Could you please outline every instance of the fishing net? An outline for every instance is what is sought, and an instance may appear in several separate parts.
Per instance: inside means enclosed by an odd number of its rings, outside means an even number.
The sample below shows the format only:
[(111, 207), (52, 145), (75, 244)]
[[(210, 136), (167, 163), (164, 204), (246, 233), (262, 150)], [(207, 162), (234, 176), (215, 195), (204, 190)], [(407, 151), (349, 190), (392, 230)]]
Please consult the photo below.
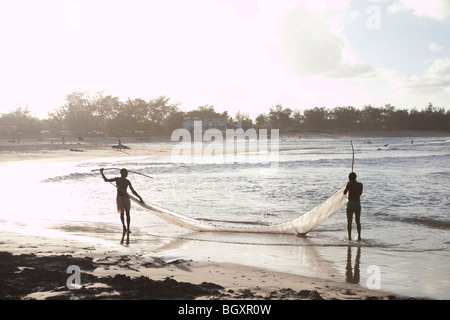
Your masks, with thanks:
[(130, 195), (130, 199), (159, 217), (181, 227), (195, 231), (224, 232), (268, 233), (283, 234), (306, 234), (315, 228), (341, 209), (346, 202), (347, 199), (343, 192), (345, 185), (330, 197), (309, 211), (295, 219), (280, 224), (249, 226), (244, 227), (238, 226), (223, 226), (191, 218), (169, 210), (150, 204), (142, 203), (136, 198)]

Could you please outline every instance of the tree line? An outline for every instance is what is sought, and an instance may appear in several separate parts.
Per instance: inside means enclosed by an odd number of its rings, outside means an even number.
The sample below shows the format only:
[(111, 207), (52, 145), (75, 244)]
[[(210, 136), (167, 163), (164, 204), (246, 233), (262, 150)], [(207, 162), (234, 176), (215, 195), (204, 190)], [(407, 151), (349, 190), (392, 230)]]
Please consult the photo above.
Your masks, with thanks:
[(409, 110), (405, 109), (398, 109), (388, 103), (382, 107), (374, 107), (366, 104), (361, 110), (351, 106), (345, 107), (337, 107), (330, 109), (323, 107), (315, 107), (310, 109), (306, 109), (302, 112), (298, 110), (285, 109), (280, 105), (270, 108), (269, 112), (265, 114), (260, 114), (256, 119), (256, 125), (259, 127), (272, 128), (280, 128), (285, 131), (302, 132), (318, 132), (322, 133), (337, 132), (356, 132), (379, 131), (409, 130), (430, 131), (450, 131), (450, 111), (447, 111), (443, 108), (438, 108), (429, 103), (429, 105), (421, 110), (413, 109)]
[(161, 135), (170, 134), (173, 130), (183, 127), (183, 121), (197, 117), (201, 119), (214, 118), (225, 119), (229, 128), (234, 128), (235, 122), (240, 122), (244, 131), (251, 127), (256, 128), (279, 129), (281, 133), (310, 132), (324, 133), (405, 130), (415, 130), (450, 131), (450, 111), (435, 107), (430, 103), (420, 111), (416, 109), (399, 109), (389, 104), (379, 107), (368, 105), (360, 109), (351, 106), (330, 108), (318, 107), (302, 110), (285, 108), (281, 105), (272, 106), (267, 113), (258, 114), (254, 121), (245, 113), (238, 111), (233, 118), (227, 111), (220, 113), (215, 111), (214, 106), (209, 105), (199, 106), (196, 110), (186, 111), (179, 110), (179, 104), (170, 102), (170, 98), (163, 96), (147, 101), (139, 98), (122, 101), (117, 97), (109, 95), (105, 96), (102, 92), (97, 93), (91, 97), (87, 92), (74, 92), (66, 96), (64, 105), (49, 113), (48, 118), (43, 120), (33, 117), (27, 108), (17, 107), (9, 113), (0, 116), (0, 126), (11, 126), (23, 134), (30, 135), (45, 132), (56, 134), (67, 132), (76, 135), (92, 136), (97, 135), (119, 136), (132, 135)]

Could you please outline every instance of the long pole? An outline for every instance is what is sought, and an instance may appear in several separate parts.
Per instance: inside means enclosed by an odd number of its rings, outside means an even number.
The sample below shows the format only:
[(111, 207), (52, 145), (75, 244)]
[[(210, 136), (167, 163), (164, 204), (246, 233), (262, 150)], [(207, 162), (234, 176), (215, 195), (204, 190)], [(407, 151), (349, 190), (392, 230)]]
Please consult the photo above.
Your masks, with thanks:
[(351, 139), (352, 154), (352, 170), (351, 172), (355, 171), (354, 170), (354, 149), (353, 144)]
[[(104, 171), (111, 170), (120, 170), (120, 168), (103, 168)], [(100, 169), (95, 169), (91, 170), (91, 172), (94, 172), (102, 170)]]
[[(153, 179), (153, 177), (146, 175), (142, 173), (137, 172), (128, 170), (128, 172), (129, 172), (141, 175), (151, 179)], [(121, 168), (105, 168), (102, 170), (121, 170)], [(102, 169), (94, 169), (92, 170), (90, 171), (92, 172), (99, 171)]]

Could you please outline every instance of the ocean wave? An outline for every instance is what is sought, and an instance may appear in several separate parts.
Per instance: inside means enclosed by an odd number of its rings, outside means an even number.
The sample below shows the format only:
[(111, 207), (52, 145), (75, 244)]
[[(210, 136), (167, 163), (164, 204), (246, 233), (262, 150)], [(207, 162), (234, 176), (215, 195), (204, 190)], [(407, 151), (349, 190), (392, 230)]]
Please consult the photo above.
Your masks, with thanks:
[(69, 180), (73, 181), (74, 180), (82, 180), (86, 178), (94, 176), (93, 175), (93, 174), (89, 172), (90, 173), (81, 173), (77, 172), (79, 173), (71, 173), (67, 175), (63, 175), (52, 177), (46, 179), (41, 181), (41, 182), (45, 183), (54, 182), (60, 182)]
[(401, 219), (401, 221), (409, 223), (422, 225), (428, 227), (441, 229), (450, 230), (450, 221), (436, 220), (437, 219), (423, 218), (412, 217), (410, 218), (405, 218)]
[(391, 214), (384, 212), (376, 212), (372, 214), (374, 216), (387, 221), (397, 222), (401, 222), (406, 223), (418, 225), (434, 228), (449, 230), (450, 228), (450, 221), (447, 221), (439, 219), (424, 217), (401, 217)]

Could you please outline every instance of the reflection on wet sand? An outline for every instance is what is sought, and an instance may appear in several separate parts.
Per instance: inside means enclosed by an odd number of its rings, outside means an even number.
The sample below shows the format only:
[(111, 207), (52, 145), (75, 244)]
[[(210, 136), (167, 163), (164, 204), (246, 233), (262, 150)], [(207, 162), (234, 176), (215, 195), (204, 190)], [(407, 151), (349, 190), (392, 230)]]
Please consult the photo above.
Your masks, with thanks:
[(124, 245), (125, 236), (126, 234), (126, 239), (125, 246), (128, 246), (130, 242), (130, 233), (125, 231), (124, 233), (123, 231), (122, 237), (120, 243), (122, 245)]
[(336, 273), (335, 262), (318, 253), (318, 246), (307, 237), (297, 237), (288, 235), (228, 233), (202, 232), (192, 232), (174, 237), (165, 237), (169, 242), (155, 250), (159, 255), (163, 255), (165, 260), (180, 259), (192, 259), (196, 261), (212, 261), (242, 264), (277, 271), (303, 275), (308, 274), (326, 278)]
[(347, 256), (346, 273), (345, 271), (346, 277), (346, 282), (348, 283), (355, 284), (359, 284), (360, 280), (360, 263), (361, 251), (361, 247), (356, 247), (356, 256), (354, 264), (354, 266), (352, 269), (352, 247), (348, 246), (347, 252)]

